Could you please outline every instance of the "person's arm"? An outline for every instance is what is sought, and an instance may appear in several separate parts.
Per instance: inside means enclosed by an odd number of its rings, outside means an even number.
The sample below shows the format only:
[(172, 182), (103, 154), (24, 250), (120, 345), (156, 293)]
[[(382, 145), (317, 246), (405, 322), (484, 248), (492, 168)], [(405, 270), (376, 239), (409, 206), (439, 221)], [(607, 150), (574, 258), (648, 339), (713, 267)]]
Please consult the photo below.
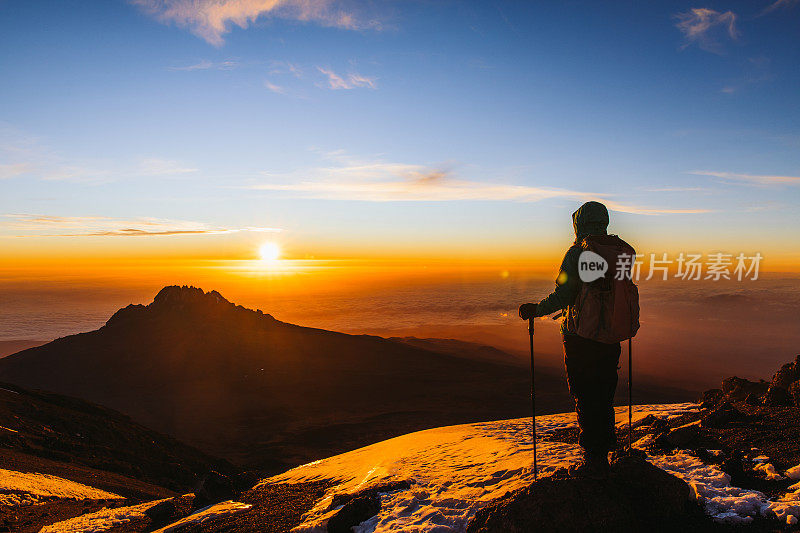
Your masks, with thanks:
[(540, 301), (536, 307), (536, 316), (545, 316), (566, 308), (573, 303), (579, 291), (580, 285), (580, 280), (578, 274), (578, 260), (581, 249), (577, 246), (573, 246), (567, 251), (562, 262), (556, 282), (556, 287), (553, 292)]

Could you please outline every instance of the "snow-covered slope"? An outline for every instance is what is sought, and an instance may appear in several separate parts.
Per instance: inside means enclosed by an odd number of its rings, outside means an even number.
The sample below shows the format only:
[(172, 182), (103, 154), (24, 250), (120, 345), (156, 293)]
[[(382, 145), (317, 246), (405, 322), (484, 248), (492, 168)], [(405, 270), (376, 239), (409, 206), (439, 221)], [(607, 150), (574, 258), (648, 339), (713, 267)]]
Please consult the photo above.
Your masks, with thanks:
[[(366, 487), (392, 481), (408, 480), (413, 483), (410, 489), (381, 494), (381, 509), (379, 514), (355, 529), (362, 532), (401, 531), (463, 531), (468, 521), (480, 507), (510, 491), (526, 486), (533, 481), (531, 433), (531, 419), (508, 420), (443, 427), (408, 434), (326, 459), (307, 464), (263, 481), (267, 483), (295, 483), (328, 480), (335, 484), (304, 518), (304, 523), (296, 528), (296, 532), (323, 532), (328, 519), (335, 513), (336, 509), (329, 509), (334, 494), (355, 492)], [(566, 467), (580, 457), (579, 446), (552, 440), (555, 431), (576, 426), (574, 412), (537, 417), (539, 475), (546, 475), (560, 467)], [(635, 406), (634, 425), (650, 413), (667, 419), (696, 408), (694, 404)], [(619, 408), (617, 415), (618, 423), (627, 424), (627, 409)]]
[(45, 474), (20, 472), (0, 468), (0, 505), (25, 505), (34, 504), (44, 500), (61, 499), (95, 499), (99, 500), (112, 499), (123, 499), (121, 496), (105, 491), (55, 476)]
[(152, 507), (167, 500), (156, 500), (136, 505), (114, 508), (106, 508), (93, 513), (88, 513), (47, 526), (43, 527), (39, 533), (99, 533), (120, 527), (134, 520), (146, 518), (145, 512)]
[[(94, 513), (89, 513), (53, 524), (42, 528), (39, 533), (99, 533), (113, 530), (136, 520), (144, 520), (149, 509), (167, 500), (157, 500), (136, 505), (114, 508), (106, 508)], [(198, 526), (218, 518), (232, 515), (250, 509), (250, 505), (232, 501), (225, 501), (202, 508), (179, 520), (153, 532), (154, 533), (170, 533), (188, 529), (192, 526)]]

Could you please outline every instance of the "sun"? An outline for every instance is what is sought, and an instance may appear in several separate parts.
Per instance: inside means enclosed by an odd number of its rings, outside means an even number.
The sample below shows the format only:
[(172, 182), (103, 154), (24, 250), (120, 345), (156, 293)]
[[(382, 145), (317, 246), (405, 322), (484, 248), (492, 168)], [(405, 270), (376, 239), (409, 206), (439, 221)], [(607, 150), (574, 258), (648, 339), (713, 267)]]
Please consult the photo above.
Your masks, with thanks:
[(260, 246), (259, 250), (259, 254), (262, 260), (267, 261), (276, 261), (280, 256), (281, 252), (280, 248), (276, 243), (272, 242), (265, 242)]

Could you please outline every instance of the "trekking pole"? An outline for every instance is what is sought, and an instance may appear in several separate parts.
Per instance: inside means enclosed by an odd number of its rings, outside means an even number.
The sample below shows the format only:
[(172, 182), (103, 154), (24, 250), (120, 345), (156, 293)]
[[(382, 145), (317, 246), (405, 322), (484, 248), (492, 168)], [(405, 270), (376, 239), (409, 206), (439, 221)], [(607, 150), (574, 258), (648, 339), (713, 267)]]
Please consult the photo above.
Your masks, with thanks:
[(631, 351), (632, 345), (632, 340), (630, 337), (628, 341), (628, 410), (629, 425), (628, 444), (628, 453), (632, 454), (632, 355)]
[(534, 318), (530, 317), (528, 326), (530, 343), (531, 363), (531, 394), (532, 416), (532, 426), (533, 456), (534, 480), (536, 480), (538, 476), (537, 459), (537, 445), (536, 432), (535, 409), (535, 393), (534, 370)]

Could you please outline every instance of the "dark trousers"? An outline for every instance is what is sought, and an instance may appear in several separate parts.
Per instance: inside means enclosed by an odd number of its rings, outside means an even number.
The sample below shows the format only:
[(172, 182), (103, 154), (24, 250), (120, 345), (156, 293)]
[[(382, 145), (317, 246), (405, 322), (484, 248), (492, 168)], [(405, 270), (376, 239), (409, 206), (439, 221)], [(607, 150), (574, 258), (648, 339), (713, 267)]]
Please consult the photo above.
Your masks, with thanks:
[(620, 343), (608, 344), (573, 335), (563, 335), (566, 371), (569, 389), (574, 400), (580, 432), (580, 444), (587, 454), (605, 454), (614, 449), (616, 445), (615, 422), (613, 403), (618, 377), (617, 373), (621, 350)]

